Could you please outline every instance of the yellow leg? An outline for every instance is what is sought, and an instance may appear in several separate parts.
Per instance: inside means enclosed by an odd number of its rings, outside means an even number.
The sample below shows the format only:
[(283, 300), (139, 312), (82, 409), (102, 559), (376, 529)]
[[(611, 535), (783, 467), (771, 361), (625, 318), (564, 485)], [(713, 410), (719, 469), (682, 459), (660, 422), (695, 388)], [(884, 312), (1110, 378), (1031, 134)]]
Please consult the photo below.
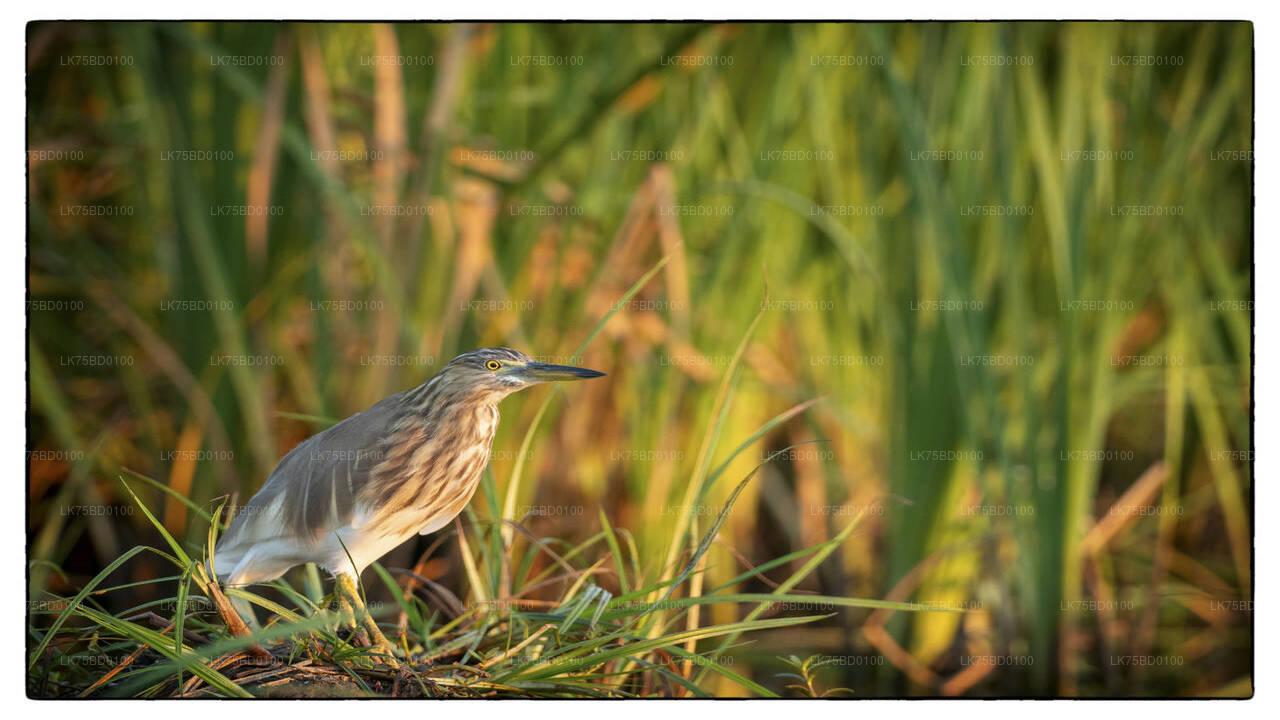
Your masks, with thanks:
[(342, 592), (335, 592), (333, 599), (333, 604), (339, 612), (339, 621), (338, 628), (346, 627), (349, 631), (349, 642), (354, 645), (367, 648), (370, 644), (366, 633), (359, 623), (355, 611)]
[(336, 584), (339, 596), (353, 607), (356, 621), (368, 631), (374, 649), (387, 656), (386, 661), (394, 667), (398, 667), (392, 646), (373, 619), (359, 593), (355, 577), (349, 574), (341, 573), (336, 576)]

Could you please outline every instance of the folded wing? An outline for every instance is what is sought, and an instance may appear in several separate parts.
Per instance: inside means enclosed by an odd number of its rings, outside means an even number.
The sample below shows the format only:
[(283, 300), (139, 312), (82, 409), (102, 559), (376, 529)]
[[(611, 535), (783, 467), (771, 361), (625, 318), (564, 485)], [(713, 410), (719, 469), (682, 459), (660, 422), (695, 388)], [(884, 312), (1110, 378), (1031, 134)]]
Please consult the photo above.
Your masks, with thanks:
[(300, 443), (279, 462), (261, 490), (242, 508), (218, 542), (213, 564), (219, 577), (235, 584), (269, 581), (295, 565), (311, 560), (307, 552), (323, 537), (349, 524), (357, 511), (355, 501), (386, 450), (384, 445), (398, 416), (399, 402), (404, 393), (398, 393)]

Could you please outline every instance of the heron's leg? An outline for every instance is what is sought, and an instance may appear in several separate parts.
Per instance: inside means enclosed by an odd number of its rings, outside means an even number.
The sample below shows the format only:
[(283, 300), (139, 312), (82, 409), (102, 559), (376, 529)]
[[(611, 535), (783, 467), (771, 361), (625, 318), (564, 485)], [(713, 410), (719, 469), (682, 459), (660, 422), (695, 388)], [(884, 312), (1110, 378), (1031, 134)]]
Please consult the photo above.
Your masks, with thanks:
[(349, 641), (354, 645), (365, 647), (369, 645), (368, 637), (358, 622), (356, 613), (351, 604), (347, 599), (344, 593), (335, 591), (330, 607), (336, 607), (339, 614), (338, 628), (346, 628), (349, 632)]
[(389, 664), (396, 665), (393, 648), (373, 619), (361, 597), (354, 576), (346, 573), (339, 573), (336, 577), (336, 585), (341, 596), (354, 607), (355, 615), (358, 623), (362, 624), (368, 632), (374, 648), (387, 656)]
[[(214, 602), (216, 608), (227, 624), (228, 629), (233, 636), (244, 637), (252, 635), (252, 633), (229, 599), (222, 592), (216, 581), (208, 582), (209, 596)], [(269, 659), (273, 656), (259, 643), (254, 643), (247, 648), (253, 655), (261, 659)]]

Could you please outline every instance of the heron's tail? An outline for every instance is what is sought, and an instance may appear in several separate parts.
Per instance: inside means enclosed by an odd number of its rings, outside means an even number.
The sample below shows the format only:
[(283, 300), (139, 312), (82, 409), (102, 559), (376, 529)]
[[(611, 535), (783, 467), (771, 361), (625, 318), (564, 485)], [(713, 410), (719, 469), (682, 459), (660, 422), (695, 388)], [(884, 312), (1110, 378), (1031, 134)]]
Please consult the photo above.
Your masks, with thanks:
[(231, 557), (229, 553), (219, 551), (215, 551), (213, 555), (205, 561), (205, 567), (206, 571), (211, 577), (215, 577), (220, 582), (224, 583), (230, 578), (232, 571), (238, 563), (238, 558)]
[(252, 545), (236, 545), (229, 547), (216, 549), (208, 567), (211, 576), (216, 570), (217, 579), (224, 585), (238, 586), (269, 582), (278, 578), (296, 563), (275, 556), (270, 550), (270, 543), (256, 543)]

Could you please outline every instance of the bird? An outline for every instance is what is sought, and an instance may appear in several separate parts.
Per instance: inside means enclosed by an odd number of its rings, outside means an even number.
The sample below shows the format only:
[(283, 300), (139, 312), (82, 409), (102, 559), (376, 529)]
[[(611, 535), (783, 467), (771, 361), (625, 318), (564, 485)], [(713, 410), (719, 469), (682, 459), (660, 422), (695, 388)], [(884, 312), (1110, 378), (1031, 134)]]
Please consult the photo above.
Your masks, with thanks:
[(216, 543), (209, 570), (224, 585), (239, 586), (270, 582), (298, 564), (315, 563), (334, 576), (339, 604), (354, 631), (394, 664), (393, 648), (370, 615), (358, 591), (358, 579), (366, 567), (413, 536), (430, 534), (448, 525), (467, 505), (489, 460), (491, 446), (499, 421), (498, 403), (512, 393), (540, 383), (601, 377), (604, 373), (584, 368), (538, 362), (520, 351), (498, 346), (459, 354), (424, 383), (392, 395), (298, 444), (279, 461), (260, 490), (241, 508)]

